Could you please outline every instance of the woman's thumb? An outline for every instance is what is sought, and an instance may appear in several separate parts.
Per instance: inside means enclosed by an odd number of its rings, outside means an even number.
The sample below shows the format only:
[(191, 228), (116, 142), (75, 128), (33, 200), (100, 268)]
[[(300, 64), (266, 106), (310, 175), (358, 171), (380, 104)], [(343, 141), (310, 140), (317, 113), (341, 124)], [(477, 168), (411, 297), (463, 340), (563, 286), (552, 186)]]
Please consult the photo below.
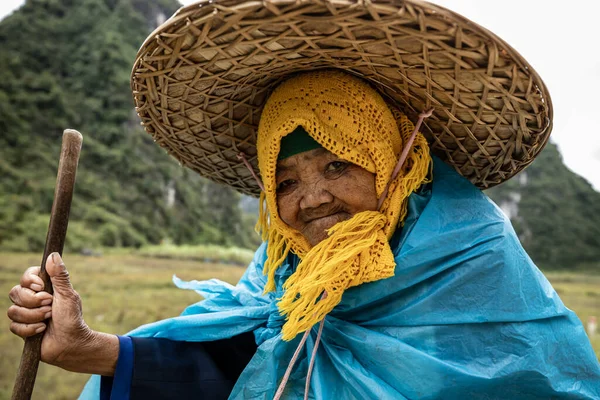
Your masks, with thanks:
[(52, 284), (55, 294), (65, 295), (73, 291), (70, 281), (69, 274), (63, 261), (59, 253), (55, 252), (49, 255), (46, 261), (46, 270), (51, 279)]

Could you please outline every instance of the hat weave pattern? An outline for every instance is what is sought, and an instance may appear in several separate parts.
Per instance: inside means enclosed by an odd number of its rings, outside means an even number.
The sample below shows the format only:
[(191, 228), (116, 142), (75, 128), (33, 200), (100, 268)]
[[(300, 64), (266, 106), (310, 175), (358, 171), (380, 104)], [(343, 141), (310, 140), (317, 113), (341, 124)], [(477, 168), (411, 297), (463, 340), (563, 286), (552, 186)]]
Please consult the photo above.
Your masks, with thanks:
[(422, 2), (391, 0), (374, 2), (359, 0), (279, 0), (250, 1), (203, 1), (181, 9), (150, 36), (139, 51), (132, 73), (132, 88), (137, 111), (147, 132), (183, 165), (214, 181), (229, 185), (241, 192), (256, 196), (260, 188), (236, 156), (242, 151), (257, 170), (256, 131), (263, 106), (273, 88), (292, 74), (303, 71), (337, 68), (365, 79), (414, 122), (421, 111), (432, 107), (434, 112), (424, 125), (423, 132), (435, 153), (481, 189), (502, 183), (530, 164), (548, 140), (552, 125), (552, 107), (546, 87), (532, 67), (511, 47), (493, 34), (463, 17), (441, 7)]

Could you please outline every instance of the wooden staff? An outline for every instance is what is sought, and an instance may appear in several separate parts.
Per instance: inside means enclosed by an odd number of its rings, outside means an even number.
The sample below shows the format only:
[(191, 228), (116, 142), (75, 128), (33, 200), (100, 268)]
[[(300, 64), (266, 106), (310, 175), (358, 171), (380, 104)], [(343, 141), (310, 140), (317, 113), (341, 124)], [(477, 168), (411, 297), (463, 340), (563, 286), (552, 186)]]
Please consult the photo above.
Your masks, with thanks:
[[(54, 294), (50, 278), (47, 273), (45, 267), (47, 257), (54, 252), (62, 253), (64, 245), (77, 168), (82, 142), (82, 135), (77, 131), (69, 129), (64, 131), (53, 204), (41, 266), (40, 276), (44, 282), (47, 293)], [(12, 400), (27, 400), (31, 398), (41, 354), (41, 343), (45, 331), (26, 339), (12, 395)]]

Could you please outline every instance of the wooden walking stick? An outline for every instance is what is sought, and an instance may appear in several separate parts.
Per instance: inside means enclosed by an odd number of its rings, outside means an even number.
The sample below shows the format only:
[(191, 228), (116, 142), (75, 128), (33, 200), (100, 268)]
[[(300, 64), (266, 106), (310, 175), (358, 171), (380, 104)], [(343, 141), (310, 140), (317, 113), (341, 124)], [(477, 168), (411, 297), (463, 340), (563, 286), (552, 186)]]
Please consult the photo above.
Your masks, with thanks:
[[(41, 267), (40, 276), (44, 282), (47, 293), (53, 294), (53, 288), (45, 267), (47, 257), (54, 252), (62, 253), (64, 245), (77, 168), (82, 142), (82, 135), (77, 131), (69, 129), (64, 131), (52, 209)], [(42, 338), (45, 332), (26, 338), (17, 376), (12, 395), (12, 400), (27, 400), (31, 398), (40, 359)]]

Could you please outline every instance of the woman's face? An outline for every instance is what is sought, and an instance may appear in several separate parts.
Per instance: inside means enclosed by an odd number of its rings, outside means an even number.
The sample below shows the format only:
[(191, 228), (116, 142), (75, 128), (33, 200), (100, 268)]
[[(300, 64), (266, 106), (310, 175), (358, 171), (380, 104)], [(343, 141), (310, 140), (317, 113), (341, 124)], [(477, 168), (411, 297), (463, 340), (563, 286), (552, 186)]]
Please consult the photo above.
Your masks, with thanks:
[(348, 162), (322, 148), (301, 153), (278, 161), (276, 174), (277, 196), (277, 204), (280, 217), (289, 226), (301, 232), (313, 247), (327, 237), (327, 230), (339, 222), (350, 218), (357, 213), (369, 210), (374, 211), (377, 207), (377, 197), (375, 187), (375, 175), (354, 164)]

